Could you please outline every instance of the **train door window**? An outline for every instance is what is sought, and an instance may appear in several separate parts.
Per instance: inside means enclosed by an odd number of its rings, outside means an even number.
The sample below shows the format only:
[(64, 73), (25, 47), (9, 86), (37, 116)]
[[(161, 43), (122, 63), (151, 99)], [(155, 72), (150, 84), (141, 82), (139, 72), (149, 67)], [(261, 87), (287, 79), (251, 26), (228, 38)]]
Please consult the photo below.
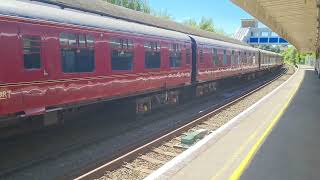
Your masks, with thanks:
[(186, 50), (186, 64), (190, 64), (191, 62), (191, 51), (188, 47)]
[(41, 37), (39, 36), (26, 36), (22, 38), (23, 42), (23, 49), (24, 67), (26, 69), (40, 69), (41, 67)]
[(88, 37), (91, 35), (77, 34), (65, 33), (61, 33), (60, 36), (61, 55), (62, 63), (62, 68), (63, 72), (67, 73), (86, 72), (93, 72), (95, 67), (94, 57), (94, 40), (93, 38), (93, 43), (88, 43)]
[(227, 51), (225, 50), (223, 50), (223, 65), (227, 65)]
[(85, 35), (81, 34), (79, 36), (79, 46), (81, 47), (85, 47), (86, 45), (86, 40)]
[(170, 50), (170, 67), (180, 67), (181, 65), (181, 49), (179, 45), (180, 44), (172, 44), (170, 47), (169, 52)]
[(110, 40), (111, 48), (111, 62), (112, 70), (132, 70), (133, 68), (133, 60), (134, 56), (133, 49), (133, 41), (128, 39), (112, 39)]
[(158, 42), (147, 42), (144, 44), (145, 52), (145, 68), (153, 69), (160, 68), (161, 62), (160, 47), (160, 43)]
[(200, 63), (204, 63), (203, 53), (203, 49), (199, 49), (199, 57)]
[(247, 64), (247, 52), (244, 52), (244, 56), (243, 60), (244, 64)]
[(235, 64), (234, 59), (235, 52), (236, 51), (232, 50), (231, 57), (231, 65)]
[(93, 47), (94, 45), (94, 41), (95, 43), (94, 37), (90, 35), (86, 35), (86, 43), (87, 47)]
[(219, 61), (218, 52), (216, 48), (213, 48), (213, 63), (216, 67), (217, 66), (219, 65)]

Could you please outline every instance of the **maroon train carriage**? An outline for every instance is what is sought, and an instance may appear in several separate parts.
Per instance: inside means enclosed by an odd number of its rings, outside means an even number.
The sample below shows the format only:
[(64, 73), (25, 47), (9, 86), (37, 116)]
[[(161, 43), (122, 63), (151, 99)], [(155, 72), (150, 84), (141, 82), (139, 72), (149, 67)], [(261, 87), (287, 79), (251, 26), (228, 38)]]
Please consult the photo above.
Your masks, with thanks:
[(198, 75), (197, 79), (199, 82), (215, 80), (232, 76), (240, 75), (244, 73), (254, 72), (259, 70), (258, 49), (247, 46), (243, 46), (226, 42), (219, 41), (211, 39), (193, 36), (191, 37), (196, 40), (198, 49)]
[(198, 83), (197, 88), (196, 94), (199, 95), (205, 94), (205, 92), (209, 93), (215, 90), (216, 82), (217, 80), (235, 76), (239, 76), (252, 73), (259, 71), (258, 49), (248, 46), (244, 46), (216, 40), (195, 36), (190, 36), (196, 42), (197, 52), (197, 75), (196, 79)]
[(282, 56), (276, 53), (264, 50), (259, 50), (260, 52), (260, 57), (261, 61), (260, 68), (261, 70), (270, 69), (280, 66), (283, 64)]
[(223, 78), (251, 73), (259, 70), (260, 56), (265, 56), (269, 68), (276, 66), (277, 60), (270, 60), (274, 54), (262, 51), (260, 55), (258, 50), (247, 46), (243, 46), (195, 36), (190, 36), (182, 33), (102, 16), (68, 9), (62, 9), (57, 6), (11, 0), (0, 4), (0, 52), (1, 56), (0, 77), (0, 117), (5, 118), (9, 117), (45, 115), (44, 121), (57, 122), (62, 110), (89, 103), (121, 98), (136, 96), (136, 107), (137, 113), (143, 113), (162, 105), (179, 103), (179, 98), (186, 88), (196, 87), (199, 95), (203, 94), (205, 88), (213, 90), (215, 81)]
[[(14, 1), (1, 3), (0, 8), (1, 46), (0, 51), (1, 57), (1, 87), (0, 116), (19, 113), (29, 116), (43, 114), (53, 108), (58, 108), (62, 105), (71, 104), (83, 101), (102, 99), (109, 99), (147, 92), (174, 88), (190, 84), (191, 65), (190, 60), (186, 63), (186, 51), (191, 49), (191, 39), (186, 35), (181, 33), (95, 15), (76, 12), (24, 2)], [(176, 101), (175, 92), (172, 92), (168, 101)]]

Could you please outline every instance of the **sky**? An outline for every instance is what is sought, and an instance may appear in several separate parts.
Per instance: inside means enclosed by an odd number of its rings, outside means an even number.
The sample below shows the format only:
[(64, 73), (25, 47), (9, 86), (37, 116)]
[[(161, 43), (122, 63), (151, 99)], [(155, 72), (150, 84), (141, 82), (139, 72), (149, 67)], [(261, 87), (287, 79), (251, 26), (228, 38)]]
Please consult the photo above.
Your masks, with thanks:
[(149, 0), (150, 5), (153, 9), (158, 10), (167, 10), (168, 14), (169, 14), (173, 17), (175, 21), (181, 22), (187, 19), (193, 18), (198, 21), (200, 20), (202, 16), (207, 17), (205, 18), (212, 17), (215, 27), (223, 29), (227, 34), (234, 34), (236, 30), (240, 27), (240, 19), (249, 18), (253, 17), (247, 13), (237, 6), (228, 0)]

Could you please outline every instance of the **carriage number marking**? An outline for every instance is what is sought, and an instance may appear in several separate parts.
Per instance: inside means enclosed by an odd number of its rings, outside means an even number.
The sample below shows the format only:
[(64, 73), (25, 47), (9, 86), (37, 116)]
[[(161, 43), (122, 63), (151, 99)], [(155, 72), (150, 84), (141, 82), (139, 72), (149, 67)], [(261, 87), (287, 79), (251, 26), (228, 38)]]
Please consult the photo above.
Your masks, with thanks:
[(4, 100), (12, 98), (11, 97), (11, 91), (10, 91), (4, 90), (6, 91), (0, 91), (0, 100)]

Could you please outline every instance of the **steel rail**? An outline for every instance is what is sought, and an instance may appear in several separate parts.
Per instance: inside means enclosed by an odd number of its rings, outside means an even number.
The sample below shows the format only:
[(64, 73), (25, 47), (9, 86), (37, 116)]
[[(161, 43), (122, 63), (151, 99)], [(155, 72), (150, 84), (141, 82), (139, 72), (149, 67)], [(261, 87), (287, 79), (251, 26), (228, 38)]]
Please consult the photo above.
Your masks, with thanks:
[(256, 87), (249, 89), (242, 93), (237, 97), (232, 97), (228, 100), (220, 104), (215, 105), (206, 109), (190, 122), (179, 127), (174, 130), (167, 133), (159, 137), (155, 137), (147, 143), (118, 157), (111, 161), (106, 162), (102, 165), (99, 165), (103, 160), (87, 167), (84, 168), (75, 174), (83, 174), (80, 176), (70, 175), (66, 175), (63, 177), (58, 178), (66, 179), (83, 180), (95, 179), (100, 177), (104, 175), (107, 171), (111, 171), (116, 169), (122, 165), (126, 162), (133, 160), (141, 154), (143, 154), (147, 152), (151, 149), (162, 144), (164, 142), (172, 139), (178, 135), (195, 126), (201, 123), (207, 119), (238, 102), (258, 91), (267, 86), (278, 79), (283, 76), (287, 72), (281, 72), (280, 74), (264, 82)]

